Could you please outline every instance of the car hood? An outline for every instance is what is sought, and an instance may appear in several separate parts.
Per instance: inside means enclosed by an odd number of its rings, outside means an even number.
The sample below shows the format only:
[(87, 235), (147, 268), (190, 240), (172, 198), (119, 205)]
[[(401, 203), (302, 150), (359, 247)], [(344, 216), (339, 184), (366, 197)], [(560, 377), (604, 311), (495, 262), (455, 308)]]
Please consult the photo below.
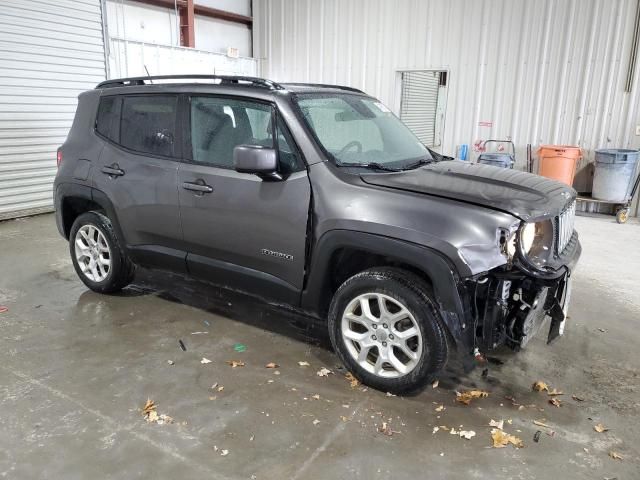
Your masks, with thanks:
[(471, 203), (507, 212), (525, 221), (559, 214), (576, 196), (576, 190), (560, 182), (536, 175), (510, 169), (506, 169), (454, 160), (437, 162), (416, 169), (394, 173), (361, 174), (361, 178), (366, 184), (432, 195)]

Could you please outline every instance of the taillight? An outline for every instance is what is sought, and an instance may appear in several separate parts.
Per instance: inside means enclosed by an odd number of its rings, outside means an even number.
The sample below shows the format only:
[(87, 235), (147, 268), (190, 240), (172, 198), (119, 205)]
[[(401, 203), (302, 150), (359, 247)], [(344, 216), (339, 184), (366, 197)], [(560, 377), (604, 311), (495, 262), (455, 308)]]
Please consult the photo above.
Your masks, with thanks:
[(60, 167), (61, 162), (62, 164), (63, 157), (61, 149), (61, 147), (60, 146), (57, 150), (57, 167)]

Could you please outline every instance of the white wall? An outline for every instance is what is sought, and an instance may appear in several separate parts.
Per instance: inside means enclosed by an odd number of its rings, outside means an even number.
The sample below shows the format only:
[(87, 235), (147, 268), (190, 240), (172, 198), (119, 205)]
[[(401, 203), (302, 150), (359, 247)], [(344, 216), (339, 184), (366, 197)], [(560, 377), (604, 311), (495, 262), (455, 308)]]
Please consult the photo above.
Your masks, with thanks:
[(197, 0), (194, 2), (198, 5), (214, 8), (239, 14), (247, 16), (251, 16), (251, 0)]
[(250, 28), (245, 25), (235, 23), (203, 16), (195, 15), (195, 40), (196, 48), (207, 51), (227, 53), (227, 47), (233, 47), (238, 48), (240, 56), (246, 57), (250, 57), (252, 53), (252, 47), (251, 32)]
[(518, 147), (517, 168), (524, 168), (526, 144), (574, 144), (583, 147), (586, 158), (581, 162), (575, 185), (578, 190), (590, 190), (594, 149), (607, 147), (640, 148), (640, 137), (635, 135), (635, 126), (640, 123), (640, 64), (635, 76), (632, 94), (624, 91), (637, 0), (263, 0), (255, 0), (254, 5), (254, 56), (260, 60), (262, 74), (274, 80), (335, 83), (355, 86), (379, 98), (398, 112), (400, 90), (399, 72), (404, 69), (443, 69), (449, 71), (449, 89), (443, 135), (443, 152), (454, 153), (456, 145), (491, 138), (511, 138)]

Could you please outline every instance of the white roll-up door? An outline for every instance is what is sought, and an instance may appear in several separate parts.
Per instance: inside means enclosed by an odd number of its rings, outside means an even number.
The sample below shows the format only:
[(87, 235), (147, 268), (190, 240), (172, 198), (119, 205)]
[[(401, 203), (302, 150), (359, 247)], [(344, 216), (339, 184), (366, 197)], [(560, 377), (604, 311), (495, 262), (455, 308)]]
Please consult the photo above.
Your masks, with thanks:
[(56, 171), (56, 150), (64, 141), (73, 120), (79, 93), (92, 88), (105, 78), (105, 60), (100, 0), (23, 0), (19, 1), (0, 1), (0, 219), (11, 218), (52, 209), (52, 185)]
[(436, 126), (439, 86), (440, 73), (433, 71), (411, 71), (402, 73), (402, 89), (400, 118), (426, 146), (434, 146), (436, 142)]

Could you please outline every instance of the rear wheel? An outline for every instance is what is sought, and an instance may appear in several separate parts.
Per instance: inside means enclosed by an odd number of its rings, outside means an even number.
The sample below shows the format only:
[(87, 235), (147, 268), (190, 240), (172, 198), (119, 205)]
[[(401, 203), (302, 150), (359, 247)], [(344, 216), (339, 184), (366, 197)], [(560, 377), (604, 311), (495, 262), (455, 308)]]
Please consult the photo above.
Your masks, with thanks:
[(98, 212), (88, 212), (80, 215), (74, 222), (70, 232), (69, 242), (71, 258), (76, 272), (85, 285), (96, 292), (105, 293), (112, 293), (120, 290), (130, 283), (133, 278), (134, 266), (122, 249), (114, 232), (109, 218)]
[(364, 383), (378, 389), (394, 393), (402, 393), (418, 389), (434, 379), (446, 363), (448, 351), (445, 330), (427, 284), (414, 274), (396, 268), (377, 268), (364, 271), (348, 279), (335, 294), (329, 311), (329, 327), (332, 343), (338, 355), (354, 376)]

